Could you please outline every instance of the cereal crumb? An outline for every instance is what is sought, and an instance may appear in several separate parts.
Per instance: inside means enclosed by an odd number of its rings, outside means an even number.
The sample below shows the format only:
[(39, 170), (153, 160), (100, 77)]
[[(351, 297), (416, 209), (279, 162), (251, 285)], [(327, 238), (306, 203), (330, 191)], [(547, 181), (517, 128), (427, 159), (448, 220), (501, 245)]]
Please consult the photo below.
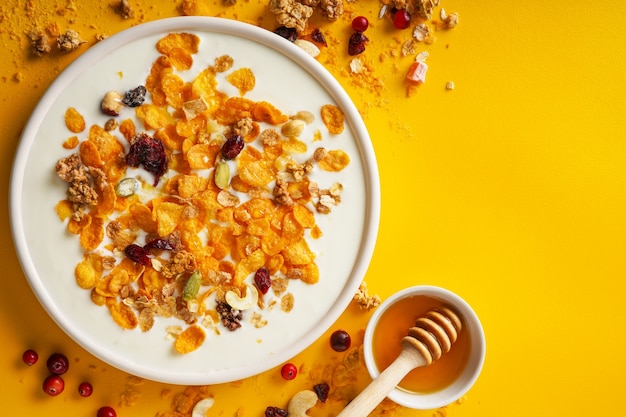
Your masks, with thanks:
[(118, 4), (115, 6), (115, 10), (123, 19), (127, 19), (135, 17), (134, 16), (134, 12), (128, 0), (120, 0)]
[(415, 14), (420, 18), (424, 20), (430, 20), (432, 17), (432, 12), (435, 7), (439, 4), (439, 0), (417, 0), (414, 5), (415, 7)]
[(446, 90), (454, 90), (455, 86), (454, 82), (452, 81), (448, 81), (446, 84)]
[(57, 46), (61, 52), (70, 52), (78, 48), (82, 44), (86, 42), (82, 40), (79, 35), (76, 31), (69, 29), (64, 34), (60, 34), (57, 38)]
[(362, 310), (368, 311), (373, 309), (379, 306), (381, 302), (381, 298), (377, 295), (370, 295), (367, 288), (367, 284), (364, 282), (362, 282), (354, 296), (353, 299)]

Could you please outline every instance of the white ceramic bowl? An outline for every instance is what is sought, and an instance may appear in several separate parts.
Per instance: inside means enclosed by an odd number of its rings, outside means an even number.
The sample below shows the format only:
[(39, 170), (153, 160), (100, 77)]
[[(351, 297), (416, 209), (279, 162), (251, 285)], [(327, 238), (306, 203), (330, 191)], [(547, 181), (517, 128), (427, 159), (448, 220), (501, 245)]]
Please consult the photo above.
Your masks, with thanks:
[[(206, 384), (228, 382), (254, 375), (276, 366), (302, 351), (325, 332), (347, 307), (366, 272), (376, 240), (380, 207), (378, 170), (369, 135), (357, 109), (339, 83), (320, 63), (297, 46), (272, 32), (249, 24), (220, 18), (198, 17), (177, 17), (138, 25), (99, 42), (81, 55), (60, 75), (45, 93), (24, 130), (15, 159), (12, 175), (10, 212), (14, 243), (24, 272), (35, 294), (47, 312), (66, 333), (88, 351), (111, 365), (141, 377), (176, 384)], [(191, 32), (202, 38), (189, 75), (193, 77), (225, 53), (234, 59), (234, 69), (248, 66), (255, 74), (256, 86), (245, 96), (253, 100), (267, 100), (289, 115), (305, 109), (318, 114), (309, 131), (324, 130), (318, 110), (323, 104), (334, 103), (342, 109), (346, 117), (345, 132), (315, 142), (308, 136), (310, 153), (318, 146), (342, 149), (351, 156), (350, 164), (336, 176), (317, 171), (312, 179), (326, 188), (336, 181), (345, 185), (341, 203), (327, 216), (318, 216), (318, 223), (324, 235), (310, 244), (316, 255), (321, 280), (313, 286), (293, 279), (289, 287), (295, 298), (293, 310), (287, 314), (279, 308), (262, 311), (268, 324), (260, 329), (250, 325), (237, 331), (207, 332), (207, 339), (199, 349), (186, 355), (177, 354), (166, 336), (166, 326), (178, 324), (159, 317), (151, 331), (124, 330), (115, 324), (106, 308), (96, 306), (90, 301), (89, 292), (78, 287), (73, 270), (83, 255), (77, 237), (70, 234), (55, 212), (55, 205), (66, 196), (67, 186), (56, 176), (55, 162), (73, 152), (63, 148), (62, 143), (72, 135), (64, 126), (64, 113), (68, 107), (75, 107), (84, 115), (88, 126), (95, 124), (102, 126), (108, 117), (100, 113), (100, 101), (109, 90), (126, 91), (144, 83), (153, 61), (159, 57), (155, 42), (171, 32)], [(135, 117), (131, 108), (121, 118)], [(234, 88), (221, 80), (220, 88)], [(85, 140), (86, 131), (78, 139)], [(227, 95), (239, 94), (236, 89)]]
[(470, 338), (470, 351), (467, 364), (457, 379), (452, 383), (439, 391), (424, 393), (411, 392), (397, 387), (390, 392), (388, 397), (398, 404), (409, 408), (426, 410), (438, 408), (452, 403), (462, 397), (473, 385), (481, 372), (485, 357), (486, 349), (485, 335), (479, 319), (469, 304), (457, 295), (445, 289), (434, 286), (414, 286), (400, 291), (387, 298), (375, 311), (367, 325), (364, 338), (364, 353), (366, 366), (371, 377), (376, 378), (382, 371), (377, 368), (372, 351), (374, 330), (385, 311), (400, 300), (410, 297), (419, 296), (426, 296), (440, 300), (454, 309), (461, 317), (464, 327), (463, 331), (469, 332)]

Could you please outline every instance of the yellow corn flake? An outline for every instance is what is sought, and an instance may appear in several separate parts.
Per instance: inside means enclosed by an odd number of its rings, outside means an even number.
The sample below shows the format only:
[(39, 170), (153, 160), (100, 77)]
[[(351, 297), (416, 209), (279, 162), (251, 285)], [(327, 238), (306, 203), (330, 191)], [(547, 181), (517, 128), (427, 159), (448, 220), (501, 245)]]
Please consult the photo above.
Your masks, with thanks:
[(71, 136), (62, 144), (63, 148), (68, 149), (72, 149), (76, 148), (79, 144), (79, 138), (76, 136)]
[(255, 86), (256, 80), (253, 72), (248, 68), (241, 68), (236, 70), (229, 74), (226, 78), (228, 82), (238, 89), (241, 96), (252, 90)]
[(184, 207), (178, 204), (169, 202), (161, 202), (154, 208), (154, 215), (156, 216), (157, 228), (157, 232), (159, 236), (167, 236), (175, 231), (181, 219)]
[(84, 131), (86, 127), (86, 124), (83, 116), (73, 107), (69, 107), (65, 113), (65, 123), (67, 128), (73, 133), (80, 133)]
[(241, 167), (239, 174), (240, 179), (247, 184), (254, 187), (266, 187), (275, 177), (270, 165), (265, 160), (251, 162)]
[(177, 352), (181, 354), (186, 354), (194, 351), (200, 347), (204, 341), (206, 337), (206, 332), (200, 327), (195, 325), (189, 327), (179, 334), (178, 335), (174, 343), (174, 347)]
[(91, 221), (89, 225), (82, 229), (80, 233), (80, 241), (81, 245), (85, 250), (90, 251), (97, 249), (100, 244), (103, 240), (104, 234), (104, 218), (97, 216), (93, 216), (95, 217), (91, 217)]
[(157, 130), (165, 127), (174, 122), (174, 118), (169, 112), (167, 108), (150, 104), (143, 104), (136, 108), (136, 114), (139, 119), (143, 121), (146, 128)]
[(284, 114), (272, 104), (266, 101), (260, 101), (253, 107), (252, 112), (252, 116), (255, 121), (260, 122), (268, 123), (274, 125), (278, 125), (286, 122), (289, 120), (288, 116)]
[(200, 39), (197, 35), (189, 33), (170, 33), (158, 41), (156, 45), (157, 51), (166, 56), (176, 49), (182, 49), (191, 54), (197, 53), (199, 47)]
[(111, 305), (110, 304), (109, 309), (110, 313), (114, 320), (118, 325), (124, 329), (130, 330), (136, 328), (138, 324), (138, 319), (135, 313), (130, 307), (123, 303), (115, 303)]
[(96, 286), (96, 284), (100, 279), (103, 272), (102, 257), (94, 252), (90, 252), (85, 254), (82, 261), (78, 263), (75, 269), (75, 275), (76, 281), (79, 287), (85, 289), (90, 289)]
[(349, 165), (350, 161), (349, 155), (345, 152), (341, 150), (329, 150), (324, 157), (318, 163), (319, 167), (326, 171), (333, 172), (338, 172), (342, 170)]
[(55, 207), (55, 210), (58, 216), (61, 221), (65, 221), (67, 219), (72, 217), (74, 211), (72, 205), (72, 203), (67, 200), (60, 200)]
[(321, 107), (321, 117), (324, 124), (328, 130), (332, 134), (339, 134), (343, 132), (344, 128), (344, 115), (341, 109), (335, 105), (327, 104)]

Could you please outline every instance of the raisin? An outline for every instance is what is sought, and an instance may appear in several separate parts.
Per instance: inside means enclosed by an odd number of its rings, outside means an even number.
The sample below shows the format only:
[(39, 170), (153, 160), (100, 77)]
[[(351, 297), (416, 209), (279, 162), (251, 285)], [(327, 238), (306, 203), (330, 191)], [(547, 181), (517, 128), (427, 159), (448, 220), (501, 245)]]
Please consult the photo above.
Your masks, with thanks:
[(152, 138), (145, 133), (141, 133), (133, 138), (131, 142), (131, 146), (129, 152), (126, 156), (126, 165), (137, 168), (141, 164), (149, 172), (155, 176), (154, 185), (157, 185), (161, 177), (167, 170), (167, 159), (163, 144), (160, 140)]
[(280, 26), (274, 30), (274, 33), (290, 41), (290, 42), (294, 42), (298, 38), (298, 34), (296, 29), (294, 28), (289, 28), (285, 26)]
[(150, 266), (151, 264), (150, 258), (148, 256), (148, 252), (144, 248), (140, 246), (135, 244), (131, 244), (126, 247), (124, 251), (125, 255), (130, 259), (135, 262), (145, 266)]
[(159, 238), (152, 240), (145, 245), (144, 248), (147, 252), (148, 251), (152, 249), (165, 250), (174, 250), (174, 247), (171, 242), (165, 239)]
[(226, 142), (222, 145), (222, 154), (225, 159), (234, 159), (242, 150), (244, 146), (244, 140), (242, 136), (235, 134), (227, 138)]
[(311, 34), (311, 39), (318, 44), (325, 46), (327, 46), (327, 42), (324, 35), (323, 34), (319, 28), (315, 28)]
[(354, 32), (351, 36), (349, 40), (348, 47), (348, 53), (352, 56), (357, 55), (365, 51), (365, 46), (369, 39), (361, 32)]
[(130, 107), (137, 107), (143, 104), (147, 90), (144, 86), (139, 86), (134, 89), (127, 91), (122, 99), (122, 103)]
[(257, 270), (254, 276), (254, 280), (257, 287), (262, 294), (266, 294), (271, 286), (271, 280), (269, 272), (266, 267), (262, 267)]
[(289, 413), (285, 410), (278, 407), (270, 406), (268, 406), (265, 411), (265, 416), (268, 417), (287, 417)]
[(323, 403), (328, 399), (330, 389), (329, 384), (325, 383), (321, 383), (313, 386), (313, 390), (317, 395), (319, 400)]

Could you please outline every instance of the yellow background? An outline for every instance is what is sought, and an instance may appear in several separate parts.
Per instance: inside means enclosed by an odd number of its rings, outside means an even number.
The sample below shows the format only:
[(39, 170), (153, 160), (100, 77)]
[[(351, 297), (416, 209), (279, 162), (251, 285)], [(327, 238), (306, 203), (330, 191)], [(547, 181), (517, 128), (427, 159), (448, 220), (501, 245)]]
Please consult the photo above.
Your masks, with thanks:
[[(440, 0), (447, 12), (459, 12), (460, 24), (452, 30), (436, 32), (437, 42), (419, 47), (430, 52), (427, 80), (413, 96), (407, 97), (403, 77), (414, 56), (394, 56), (411, 32), (394, 30), (388, 20), (378, 21), (379, 1), (359, 0), (348, 5), (349, 13), (335, 23), (316, 21), (334, 42), (319, 58), (350, 93), (364, 116), (378, 158), (382, 191), (382, 216), (378, 241), (366, 279), (370, 290), (383, 298), (414, 283), (446, 287), (469, 301), (481, 319), (487, 336), (487, 359), (478, 382), (461, 402), (436, 411), (392, 410), (400, 416), (558, 416), (623, 414), (623, 374), (626, 370), (626, 336), (623, 294), (626, 289), (626, 42), (625, 3), (618, 1), (525, 1), (479, 2)], [(11, 242), (8, 208), (10, 169), (20, 133), (39, 98), (54, 78), (101, 34), (110, 35), (137, 23), (182, 14), (180, 0), (131, 1), (136, 17), (125, 21), (114, 12), (109, 1), (7, 1), (0, 9), (0, 135), (2, 284), (0, 288), (0, 392), (2, 414), (92, 416), (101, 404), (115, 405), (119, 416), (151, 416), (170, 409), (171, 395), (185, 388), (144, 381), (137, 385), (124, 374), (94, 359), (58, 329), (36, 301), (24, 279)], [(310, 385), (305, 376), (286, 383), (273, 370), (248, 380), (207, 388), (216, 400), (208, 415), (260, 416), (267, 405), (283, 406), (293, 393)], [(37, 58), (30, 56), (26, 32), (35, 24), (45, 25), (55, 20), (61, 29), (74, 28), (89, 42), (74, 53)], [(351, 16), (361, 13), (370, 19), (368, 48), (362, 58), (372, 66), (373, 77), (385, 86), (378, 91), (349, 76), (346, 48)], [(28, 369), (20, 362), (23, 350), (34, 346), (43, 358), (59, 349), (73, 360), (64, 395), (47, 398), (39, 388), (45, 373), (43, 364)], [(275, 22), (262, 1), (248, 0), (228, 8), (217, 2), (203, 2), (196, 12), (249, 21), (273, 30)], [(327, 349), (327, 335), (293, 360), (306, 371), (315, 364), (339, 363), (343, 357)], [(334, 327), (348, 329), (357, 340), (369, 317), (351, 306)], [(83, 400), (74, 389), (83, 378), (94, 382), (95, 395)], [(337, 405), (317, 406), (312, 415), (337, 413)], [(134, 393), (131, 406), (118, 405), (123, 392)], [(453, 91), (445, 90), (447, 80), (456, 83)], [(357, 389), (368, 381), (360, 375)]]

